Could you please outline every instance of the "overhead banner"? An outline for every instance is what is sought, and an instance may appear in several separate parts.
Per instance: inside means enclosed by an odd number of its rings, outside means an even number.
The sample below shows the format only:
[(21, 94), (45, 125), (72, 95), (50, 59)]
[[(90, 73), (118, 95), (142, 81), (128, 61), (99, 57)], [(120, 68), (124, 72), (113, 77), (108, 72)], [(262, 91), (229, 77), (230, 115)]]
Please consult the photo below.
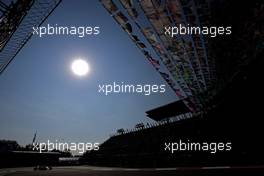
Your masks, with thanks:
[[(190, 14), (194, 15), (192, 8), (195, 8), (193, 3), (187, 4), (188, 8), (183, 8), (177, 1), (166, 1), (144, 0), (139, 1), (127, 0), (119, 0), (120, 4), (118, 6), (111, 0), (101, 0), (103, 5), (127, 34), (130, 38), (141, 51), (149, 62), (159, 73), (180, 99), (184, 99), (191, 96), (191, 102), (185, 102), (192, 112), (197, 112), (202, 108), (204, 100), (200, 96), (196, 96), (208, 89), (210, 78), (210, 71), (207, 60), (207, 53), (205, 47), (205, 43), (200, 36), (192, 36), (184, 37), (180, 36), (172, 37), (165, 35), (165, 27), (176, 25), (180, 23), (187, 24), (187, 21), (197, 22), (197, 16), (186, 18), (186, 14)], [(166, 73), (166, 70), (162, 70), (161, 64), (163, 64), (169, 73)]]

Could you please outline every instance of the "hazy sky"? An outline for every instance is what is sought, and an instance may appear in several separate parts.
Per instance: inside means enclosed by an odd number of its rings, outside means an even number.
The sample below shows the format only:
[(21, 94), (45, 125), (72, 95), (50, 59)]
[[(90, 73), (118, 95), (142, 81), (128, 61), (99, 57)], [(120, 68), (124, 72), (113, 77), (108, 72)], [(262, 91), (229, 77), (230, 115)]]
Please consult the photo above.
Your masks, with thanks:
[[(166, 84), (161, 77), (148, 62), (143, 55), (97, 0), (90, 1), (84, 0), (73, 1), (69, 0), (64, 0), (43, 25), (50, 24), (56, 24), (64, 26), (100, 26), (100, 34), (96, 36), (88, 36), (84, 38), (79, 38), (75, 36), (47, 36), (40, 38), (34, 35), (0, 77), (0, 139), (7, 139), (16, 140), (23, 145), (31, 142), (35, 131), (38, 131), (37, 141), (40, 142), (48, 139), (53, 140), (63, 140), (66, 142), (101, 142), (105, 139), (118, 128), (132, 128), (136, 123), (150, 121), (145, 115), (145, 111), (176, 100), (176, 97), (167, 85), (166, 94), (157, 94), (148, 96), (133, 94), (118, 94), (106, 96), (98, 93), (98, 85), (115, 81), (136, 84)], [(90, 74), (84, 78), (79, 78), (71, 72), (70, 65), (72, 61), (79, 57), (84, 58), (89, 62), (91, 69)]]

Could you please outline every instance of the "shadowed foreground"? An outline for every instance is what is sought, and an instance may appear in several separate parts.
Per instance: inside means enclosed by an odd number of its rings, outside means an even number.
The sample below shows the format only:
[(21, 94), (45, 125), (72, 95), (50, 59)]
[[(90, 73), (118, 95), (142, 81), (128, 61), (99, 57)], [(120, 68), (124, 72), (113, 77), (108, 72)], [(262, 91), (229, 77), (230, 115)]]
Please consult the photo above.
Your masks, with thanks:
[(37, 176), (35, 175), (42, 176), (48, 176), (52, 175), (59, 176), (70, 176), (74, 175), (83, 176), (85, 175), (90, 176), (131, 176), (135, 175), (140, 176), (170, 176), (174, 175), (183, 176), (208, 176), (215, 175), (219, 176), (238, 175), (251, 175), (249, 176), (258, 175), (264, 175), (264, 166), (258, 167), (248, 167), (244, 168), (240, 167), (233, 168), (225, 167), (212, 167), (190, 168), (173, 168), (161, 169), (163, 168), (157, 169), (137, 169), (115, 168), (93, 167), (79, 166), (74, 167), (57, 167), (52, 170), (48, 171), (33, 171), (33, 169), (29, 167), (27, 168), (20, 168), (0, 169), (0, 176)]

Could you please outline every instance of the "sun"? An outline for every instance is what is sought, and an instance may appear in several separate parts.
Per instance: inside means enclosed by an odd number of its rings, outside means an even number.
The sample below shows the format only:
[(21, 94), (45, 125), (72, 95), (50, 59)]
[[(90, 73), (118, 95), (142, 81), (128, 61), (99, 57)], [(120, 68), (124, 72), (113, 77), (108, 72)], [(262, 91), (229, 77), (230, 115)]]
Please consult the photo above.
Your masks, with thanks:
[(76, 75), (79, 76), (83, 76), (87, 75), (90, 70), (89, 64), (84, 60), (82, 59), (77, 59), (73, 61), (71, 65), (72, 72)]

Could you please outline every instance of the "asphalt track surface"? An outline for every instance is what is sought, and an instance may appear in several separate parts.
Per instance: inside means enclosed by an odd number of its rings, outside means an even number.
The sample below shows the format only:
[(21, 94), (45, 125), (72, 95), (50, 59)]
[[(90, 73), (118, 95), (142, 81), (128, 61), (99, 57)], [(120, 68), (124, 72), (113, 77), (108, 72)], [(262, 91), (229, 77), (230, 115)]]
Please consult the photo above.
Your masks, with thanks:
[(114, 168), (102, 167), (80, 166), (71, 166), (69, 167), (55, 167), (51, 170), (38, 171), (34, 171), (32, 167), (22, 168), (16, 168), (0, 169), (0, 176), (76, 176), (135, 176), (227, 176), (244, 175), (253, 176), (257, 175), (264, 176), (264, 166), (239, 167), (201, 167), (197, 168), (193, 167), (179, 168), (166, 168), (146, 169)]

